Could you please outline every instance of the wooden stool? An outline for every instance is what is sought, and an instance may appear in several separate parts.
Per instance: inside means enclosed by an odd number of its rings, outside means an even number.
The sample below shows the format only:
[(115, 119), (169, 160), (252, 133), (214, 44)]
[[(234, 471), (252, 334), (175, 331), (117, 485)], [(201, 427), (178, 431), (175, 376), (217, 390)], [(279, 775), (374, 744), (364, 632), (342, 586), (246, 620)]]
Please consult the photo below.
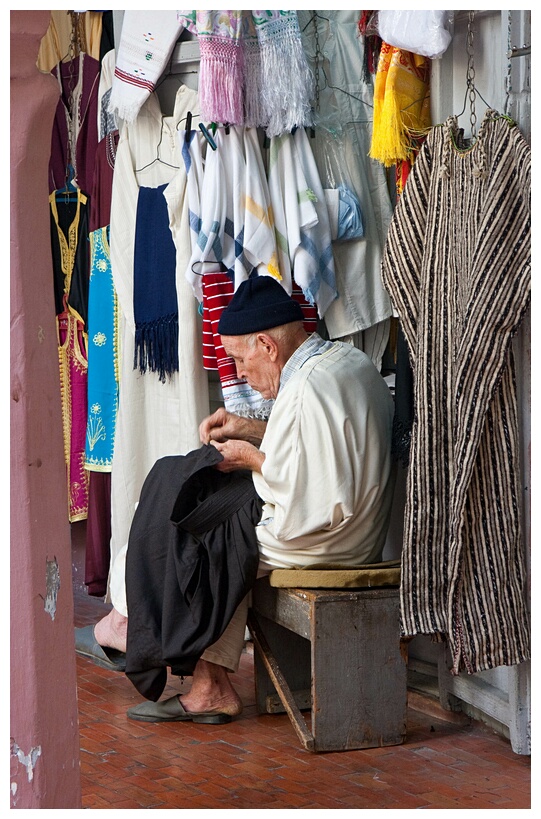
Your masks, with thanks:
[[(399, 564), (390, 562), (354, 569), (275, 570), (268, 576), (257, 581), (253, 589), (248, 624), (255, 645), (254, 660), (257, 709), (259, 713), (273, 713), (286, 711), (303, 746), (313, 752), (348, 750), (401, 744), (405, 740), (407, 696), (407, 658), (401, 644), (399, 625)], [(311, 709), (311, 732), (301, 712)], [(339, 578), (341, 587), (327, 586), (337, 583)]]

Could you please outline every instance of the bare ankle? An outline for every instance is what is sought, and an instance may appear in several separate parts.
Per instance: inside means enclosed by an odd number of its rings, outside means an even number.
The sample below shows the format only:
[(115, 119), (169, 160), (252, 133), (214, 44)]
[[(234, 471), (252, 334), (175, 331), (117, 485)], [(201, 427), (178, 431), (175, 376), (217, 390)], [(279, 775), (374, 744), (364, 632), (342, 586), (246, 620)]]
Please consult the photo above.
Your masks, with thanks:
[(102, 646), (116, 649), (122, 651), (126, 652), (127, 632), (127, 626), (128, 618), (113, 608), (110, 612), (95, 625), (94, 632), (97, 642)]
[(194, 671), (192, 686), (189, 692), (181, 697), (181, 701), (186, 710), (195, 713), (211, 711), (237, 715), (241, 713), (243, 707), (241, 699), (233, 687), (231, 683), (228, 671), (222, 666), (200, 660)]

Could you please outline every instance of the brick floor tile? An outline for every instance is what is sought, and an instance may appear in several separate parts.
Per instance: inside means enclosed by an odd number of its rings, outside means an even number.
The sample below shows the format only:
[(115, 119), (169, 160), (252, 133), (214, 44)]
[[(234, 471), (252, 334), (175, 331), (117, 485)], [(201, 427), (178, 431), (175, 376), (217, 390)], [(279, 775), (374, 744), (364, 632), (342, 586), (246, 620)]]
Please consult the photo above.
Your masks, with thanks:
[[(200, 725), (191, 723), (147, 724), (127, 719), (126, 710), (143, 699), (125, 675), (101, 669), (85, 658), (77, 657), (82, 803), (84, 809), (312, 809), (525, 809), (530, 807), (530, 758), (514, 754), (508, 741), (474, 720), (442, 720), (435, 703), (423, 713), (418, 696), (408, 711), (406, 742), (402, 745), (314, 755), (303, 748), (286, 714), (257, 715), (253, 679), (253, 654), (243, 653), (239, 670), (232, 678), (245, 706), (242, 715), (225, 726)], [(79, 593), (74, 596), (76, 626), (96, 621), (108, 607)], [(163, 698), (189, 690), (191, 682), (169, 675)]]

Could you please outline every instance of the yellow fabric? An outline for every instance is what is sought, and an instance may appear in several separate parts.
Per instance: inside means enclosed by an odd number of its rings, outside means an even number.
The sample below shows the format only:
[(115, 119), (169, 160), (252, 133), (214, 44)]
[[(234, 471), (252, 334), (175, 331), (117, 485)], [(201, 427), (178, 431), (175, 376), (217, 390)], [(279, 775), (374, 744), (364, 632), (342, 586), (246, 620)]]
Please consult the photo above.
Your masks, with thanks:
[[(47, 31), (41, 41), (37, 61), (37, 67), (41, 72), (49, 73), (57, 63), (70, 59), (70, 42), (73, 28), (72, 23), (72, 18), (69, 11), (51, 11), (51, 20)], [(86, 11), (79, 13), (79, 50), (83, 51), (99, 61), (102, 29), (102, 11)]]
[(389, 168), (401, 160), (409, 160), (416, 145), (411, 141), (431, 127), (429, 81), (431, 59), (382, 43), (377, 72), (375, 77), (373, 131), (369, 155)]
[(275, 569), (270, 573), (269, 582), (271, 586), (285, 588), (365, 588), (389, 586), (398, 586), (400, 582), (400, 561), (389, 561), (377, 564), (366, 564), (355, 568), (342, 566), (322, 565), (291, 569)]

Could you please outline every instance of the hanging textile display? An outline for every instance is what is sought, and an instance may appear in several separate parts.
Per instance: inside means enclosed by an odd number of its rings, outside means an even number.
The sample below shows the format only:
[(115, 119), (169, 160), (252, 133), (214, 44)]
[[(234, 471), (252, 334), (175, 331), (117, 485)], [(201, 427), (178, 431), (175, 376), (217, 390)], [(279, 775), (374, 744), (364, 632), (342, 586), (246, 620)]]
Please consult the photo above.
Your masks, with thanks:
[(89, 226), (89, 198), (79, 190), (70, 191), (53, 191), (49, 197), (51, 232), (51, 243), (53, 266), (53, 282), (56, 316), (68, 309), (80, 320), (86, 332), (87, 328), (89, 262), (88, 244)]
[(110, 563), (111, 513), (111, 474), (118, 406), (119, 380), (119, 346), (117, 301), (111, 266), (110, 243), (110, 217), (113, 174), (119, 134), (114, 130), (98, 143), (95, 161), (94, 178), (90, 204), (89, 234), (90, 244), (90, 271), (88, 307), (88, 410), (85, 455), (85, 466), (89, 473), (89, 493), (85, 556), (85, 585), (89, 595), (102, 597), (106, 595)]
[(48, 73), (59, 63), (66, 59), (73, 41), (77, 43), (78, 51), (84, 52), (96, 60), (100, 60), (100, 51), (103, 33), (103, 15), (107, 12), (91, 11), (80, 12), (51, 10), (50, 15), (50, 20), (48, 28), (40, 43), (37, 62), (37, 66), (40, 71)]
[[(193, 123), (197, 128), (198, 97), (196, 92), (182, 84), (176, 93), (172, 115), (163, 115), (157, 95), (151, 93), (133, 124), (122, 123), (116, 156), (111, 207), (111, 261), (119, 312), (120, 386), (111, 486), (111, 569), (109, 581), (109, 594), (116, 610), (126, 613), (125, 590), (125, 556), (130, 528), (143, 481), (157, 459), (170, 454), (184, 454), (199, 446), (199, 424), (209, 413), (208, 378), (202, 365), (201, 324), (197, 303), (185, 275), (190, 253), (190, 236), (186, 191), (186, 174), (179, 141), (189, 111), (194, 112)], [(176, 251), (175, 277), (178, 317), (178, 370), (162, 383), (157, 372), (134, 370), (136, 319), (134, 313), (135, 236), (138, 230), (137, 208), (140, 187), (155, 188), (171, 185), (175, 187), (177, 206), (174, 220), (168, 220)], [(167, 200), (167, 187), (160, 195)]]
[[(186, 275), (203, 310), (205, 357), (207, 368), (219, 370), (225, 407), (228, 411), (251, 417), (268, 417), (271, 404), (242, 379), (237, 378), (234, 362), (225, 355), (216, 329), (220, 315), (239, 284), (255, 272), (280, 278), (273, 215), (268, 187), (256, 130), (232, 126), (228, 129), (218, 128), (215, 135), (216, 150), (207, 150), (204, 175), (200, 178), (197, 142), (191, 141), (195, 149), (193, 164), (190, 159), (188, 192), (190, 212), (199, 209), (201, 214), (189, 222), (201, 225), (197, 237), (192, 230), (193, 248)], [(214, 354), (210, 354), (210, 345), (215, 346)], [(202, 187), (198, 191), (198, 179)]]
[(323, 318), (329, 306), (338, 295), (336, 288), (333, 251), (331, 244), (331, 231), (326, 201), (308, 136), (304, 129), (297, 129), (294, 134), (286, 134), (272, 139), (269, 154), (269, 187), (276, 226), (277, 245), (279, 250), (280, 269), (286, 289), (291, 295), (293, 279), (301, 289), (307, 301), (317, 306), (319, 317)]
[(49, 191), (62, 188), (66, 184), (67, 172), (71, 165), (74, 184), (86, 193), (90, 193), (93, 180), (94, 164), (98, 141), (98, 98), (100, 71), (100, 62), (82, 51), (75, 59), (56, 65), (51, 72), (58, 82), (60, 93), (53, 124), (49, 170)]
[(110, 261), (109, 226), (90, 232), (91, 271), (89, 293), (88, 324), (88, 417), (85, 453), (85, 467), (95, 472), (110, 471), (112, 466), (118, 397), (118, 375), (116, 365), (118, 361), (117, 314), (116, 299)]
[(397, 166), (396, 171), (397, 191), (399, 195), (403, 189), (412, 160), (431, 124), (430, 113), (430, 59), (410, 52), (398, 49), (382, 41), (374, 89), (374, 123), (369, 155), (382, 163), (386, 167)]
[[(296, 127), (304, 127), (313, 124), (311, 102), (314, 92), (314, 79), (305, 55), (296, 11), (283, 10), (277, 11), (261, 11), (251, 11), (257, 39), (259, 70), (252, 71), (248, 61), (246, 76), (246, 99), (260, 99), (261, 113), (258, 120), (253, 123), (264, 128), (269, 138), (291, 130)], [(255, 116), (248, 107), (248, 116), (253, 121)]]
[(360, 18), (358, 22), (358, 29), (360, 34), (364, 39), (363, 76), (364, 83), (370, 83), (372, 75), (376, 73), (382, 41), (376, 26), (371, 25), (371, 18), (376, 13), (372, 10), (362, 10)]
[(175, 277), (176, 269), (176, 251), (170, 229), (166, 201), (163, 195), (166, 185), (153, 188), (140, 187), (138, 195), (134, 252), (134, 298), (135, 344), (134, 367), (144, 374), (148, 371), (158, 373), (159, 379), (162, 383), (179, 369), (178, 342), (178, 308)]
[(168, 60), (184, 27), (178, 22), (176, 10), (164, 11), (147, 10), (143, 11), (125, 10), (123, 17), (121, 35), (118, 44), (115, 44), (116, 61), (109, 102), (109, 111), (117, 119), (130, 124), (134, 122), (142, 107), (156, 87), (157, 82), (164, 71)]
[(373, 105), (373, 81), (371, 77), (363, 79), (367, 39), (359, 35), (359, 12), (354, 10), (324, 11), (299, 11), (298, 16), (304, 48), (316, 78), (314, 137), (309, 139), (321, 179), (325, 179), (326, 157), (324, 141), (317, 136), (321, 129), (336, 133), (340, 141), (341, 159), (347, 169), (354, 194), (359, 202), (363, 221), (363, 236), (345, 241), (332, 241), (336, 287), (339, 297), (333, 300), (325, 312), (325, 323), (330, 339), (362, 338), (361, 347), (379, 369), (387, 344), (392, 307), (389, 295), (383, 285), (380, 272), (382, 252), (392, 212), (392, 205), (385, 167), (368, 157), (372, 131)]
[(305, 55), (296, 11), (285, 10), (263, 11), (218, 11), (178, 11), (178, 19), (188, 30), (197, 35), (201, 53), (199, 87), (201, 116), (203, 120), (265, 128), (268, 138), (312, 123), (311, 101), (313, 94), (313, 78)]
[[(307, 300), (299, 285), (292, 280), (291, 265), (277, 247), (279, 240), (274, 219), (275, 210), (266, 174), (256, 129), (232, 127), (216, 129), (215, 137), (216, 151), (208, 148), (205, 163), (202, 157), (202, 142), (194, 132), (179, 135), (187, 176), (187, 189), (192, 255), (185, 273), (202, 308), (203, 324), (203, 356), (205, 369), (219, 371), (224, 405), (228, 411), (250, 417), (267, 418), (273, 401), (266, 401), (242, 379), (237, 377), (234, 361), (225, 354), (217, 329), (220, 316), (239, 284), (251, 275), (271, 275), (280, 280), (287, 292), (299, 301), (305, 317), (305, 326), (308, 332), (316, 331), (317, 313), (315, 306)], [(166, 193), (172, 221), (176, 207), (173, 184)], [(313, 259), (316, 275), (327, 270), (320, 255)], [(311, 205), (314, 218), (318, 218), (315, 208)], [(310, 239), (312, 245), (317, 249), (316, 240)], [(303, 193), (308, 189), (305, 181)]]
[(59, 358), (64, 446), (64, 456), (67, 474), (68, 498), (68, 518), (70, 523), (86, 519), (88, 510), (88, 487), (89, 477), (85, 465), (85, 442), (87, 415), (87, 380), (88, 364), (86, 354), (86, 346), (81, 322), (67, 309), (57, 319), (58, 347)]
[(68, 518), (70, 522), (86, 519), (88, 508), (88, 473), (85, 467), (85, 447), (87, 404), (87, 375), (88, 367), (86, 333), (88, 293), (89, 258), (87, 249), (88, 235), (88, 199), (82, 192), (78, 190), (71, 193), (53, 191), (49, 196), (56, 318), (61, 391), (61, 403), (68, 500)]
[(98, 89), (98, 138), (100, 142), (107, 134), (117, 130), (118, 126), (115, 115), (109, 111), (115, 65), (115, 50), (112, 49), (103, 56), (101, 63), (100, 79)]
[(280, 10), (262, 11), (213, 11), (179, 12), (179, 18), (190, 31), (197, 34), (201, 50), (201, 70), (199, 87), (202, 119), (264, 128), (268, 138), (312, 123), (311, 104), (313, 93), (313, 78), (304, 53), (296, 11)]
[(118, 406), (119, 357), (117, 300), (111, 266), (110, 235), (110, 217), (113, 174), (119, 132), (111, 132), (98, 144), (90, 208), (90, 270), (88, 290), (88, 419), (86, 441), (86, 468), (94, 472), (110, 472), (112, 467), (116, 421)]
[(311, 102), (313, 94), (313, 78), (304, 53), (296, 11), (231, 11), (225, 10), (203, 11), (187, 10), (175, 12), (125, 12), (110, 100), (110, 112), (127, 123), (133, 122), (145, 101), (154, 90), (181, 33), (184, 29), (197, 36), (200, 49), (199, 100), (198, 112), (203, 121), (265, 128), (269, 137), (312, 123)]
[(530, 290), (530, 148), (513, 122), (488, 109), (476, 139), (466, 151), (457, 147), (458, 128), (456, 117), (432, 129), (417, 157), (391, 223), (382, 268), (383, 278), (398, 311), (414, 370), (415, 413), (411, 442), (402, 560), (401, 613), (403, 635), (444, 635), (450, 644), (454, 674), (465, 668), (468, 673), (521, 662), (529, 657), (529, 624), (525, 603), (523, 543), (521, 537), (517, 401), (511, 341), (528, 306)]
[(218, 10), (216, 11), (178, 11), (178, 19), (188, 30), (197, 35), (201, 55), (198, 85), (201, 118), (205, 121), (211, 121), (238, 124), (244, 124), (243, 88), (244, 66), (244, 51), (242, 45), (243, 19), (246, 12), (239, 11)]

